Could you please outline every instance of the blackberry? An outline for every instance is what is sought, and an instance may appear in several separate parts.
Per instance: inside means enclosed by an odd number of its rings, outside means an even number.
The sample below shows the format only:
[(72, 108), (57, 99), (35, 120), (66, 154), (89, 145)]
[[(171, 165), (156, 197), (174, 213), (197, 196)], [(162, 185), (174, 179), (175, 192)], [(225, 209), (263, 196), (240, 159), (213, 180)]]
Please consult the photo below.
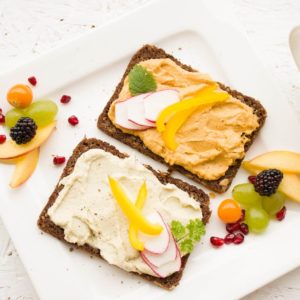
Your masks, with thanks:
[(256, 180), (254, 184), (255, 190), (258, 193), (262, 196), (270, 196), (275, 193), (278, 187), (281, 182), (283, 177), (283, 173), (279, 170), (275, 169), (269, 169), (261, 172), (256, 176)]
[(35, 135), (36, 133), (37, 126), (33, 119), (32, 119), (28, 117), (21, 117), (17, 122), (15, 126), (11, 128), (10, 133), (10, 137), (18, 144), (25, 144), (31, 141)]

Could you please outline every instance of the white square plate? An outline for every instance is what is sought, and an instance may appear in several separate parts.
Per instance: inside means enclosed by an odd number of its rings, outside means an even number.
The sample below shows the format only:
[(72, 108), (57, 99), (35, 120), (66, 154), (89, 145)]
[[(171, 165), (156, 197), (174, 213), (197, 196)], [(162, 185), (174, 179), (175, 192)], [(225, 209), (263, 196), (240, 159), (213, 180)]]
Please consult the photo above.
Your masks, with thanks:
[[(42, 149), (40, 162), (36, 171), (30, 180), (17, 190), (9, 190), (8, 184), (12, 166), (1, 165), (0, 213), (39, 295), (42, 300), (65, 299), (172, 299), (193, 299), (196, 294), (205, 299), (228, 299), (239, 298), (288, 271), (300, 265), (300, 212), (298, 206), (288, 203), (288, 218), (283, 222), (272, 222), (267, 232), (261, 235), (250, 235), (244, 244), (237, 246), (228, 246), (218, 250), (212, 248), (209, 244), (209, 235), (224, 235), (224, 227), (217, 219), (214, 212), (207, 228), (207, 235), (191, 256), (180, 285), (171, 293), (156, 287), (86, 254), (78, 251), (70, 253), (68, 247), (46, 234), (42, 235), (35, 224), (39, 215), (60, 176), (62, 168), (53, 167), (51, 155), (57, 154), (69, 156), (76, 145), (84, 136), (101, 138), (115, 145), (122, 151), (138, 156), (142, 162), (147, 162), (160, 169), (164, 167), (101, 133), (96, 127), (96, 120), (120, 79), (131, 55), (145, 43), (153, 43), (172, 53), (182, 61), (210, 74), (216, 79), (261, 100), (269, 114), (266, 125), (247, 156), (251, 157), (256, 154), (273, 149), (287, 149), (300, 151), (300, 133), (296, 117), (260, 63), (243, 35), (227, 22), (214, 17), (200, 1), (163, 0), (154, 2), (121, 19), (69, 43), (11, 72), (0, 77), (0, 100), (5, 98), (5, 91), (13, 84), (26, 81), (27, 76), (35, 75), (39, 82), (34, 91), (36, 98), (50, 98), (57, 101), (63, 93), (72, 95), (72, 102), (65, 106), (60, 105), (57, 130)], [(69, 126), (66, 120), (70, 114), (77, 114), (81, 124), (75, 128)], [(214, 210), (220, 200), (230, 196), (230, 192), (211, 200)], [(233, 183), (244, 182), (247, 175), (241, 170)], [(9, 108), (2, 100), (1, 105), (5, 110)]]

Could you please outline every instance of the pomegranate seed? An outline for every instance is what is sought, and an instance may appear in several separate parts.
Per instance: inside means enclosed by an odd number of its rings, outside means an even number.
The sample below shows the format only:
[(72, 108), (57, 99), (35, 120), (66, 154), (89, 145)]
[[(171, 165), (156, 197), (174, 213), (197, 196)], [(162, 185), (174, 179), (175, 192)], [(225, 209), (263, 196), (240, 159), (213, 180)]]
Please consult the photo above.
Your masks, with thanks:
[(245, 220), (245, 213), (246, 213), (245, 209), (242, 209), (241, 211), (242, 213), (241, 217), (237, 222), (241, 223), (242, 222)]
[(256, 180), (256, 176), (249, 176), (248, 179), (249, 182), (253, 184), (255, 184)]
[(234, 244), (241, 244), (244, 240), (244, 235), (241, 233), (237, 233), (235, 236), (234, 240), (233, 241)]
[(276, 219), (279, 221), (281, 221), (285, 218), (286, 214), (286, 208), (284, 205), (281, 210), (276, 213)]
[(3, 144), (6, 140), (6, 135), (1, 134), (0, 137), (0, 144)]
[(70, 102), (71, 98), (71, 96), (65, 95), (63, 95), (60, 100), (61, 103), (66, 104)]
[(219, 247), (223, 246), (224, 242), (224, 239), (217, 237), (211, 237), (210, 240), (211, 244), (216, 247)]
[(37, 82), (36, 77), (32, 76), (33, 77), (29, 77), (28, 80), (28, 81), (31, 85), (36, 86)]
[(55, 156), (53, 159), (53, 163), (56, 165), (60, 165), (64, 163), (65, 163), (66, 159), (65, 157), (61, 156)]
[(5, 123), (5, 116), (2, 114), (0, 114), (0, 123)]
[(78, 118), (74, 115), (73, 115), (69, 117), (68, 120), (69, 124), (73, 125), (71, 126), (76, 126), (79, 122)]
[(249, 232), (249, 228), (247, 224), (245, 223), (241, 223), (240, 226), (240, 231), (245, 235), (247, 235)]
[(230, 223), (226, 224), (226, 228), (227, 232), (232, 233), (236, 232), (236, 231), (240, 230), (240, 223), (238, 222), (234, 223)]
[(230, 233), (226, 235), (224, 239), (225, 244), (229, 244), (233, 243), (233, 242), (235, 238), (235, 234), (234, 233)]

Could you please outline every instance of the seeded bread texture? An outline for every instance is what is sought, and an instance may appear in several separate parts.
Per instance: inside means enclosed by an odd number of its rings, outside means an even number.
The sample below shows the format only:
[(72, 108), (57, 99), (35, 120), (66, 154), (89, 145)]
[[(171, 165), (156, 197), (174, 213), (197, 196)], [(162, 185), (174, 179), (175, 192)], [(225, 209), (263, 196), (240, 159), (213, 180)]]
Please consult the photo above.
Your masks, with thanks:
[[(142, 61), (150, 59), (169, 58), (184, 69), (191, 72), (195, 70), (190, 66), (181, 63), (181, 62), (171, 55), (166, 53), (164, 50), (151, 45), (146, 45), (137, 51), (131, 59), (123, 76), (120, 82), (117, 86), (114, 93), (101, 114), (98, 119), (98, 128), (110, 136), (130, 146), (140, 152), (150, 157), (155, 160), (168, 165), (170, 172), (177, 171), (191, 179), (218, 193), (223, 193), (228, 189), (238, 170), (243, 159), (238, 159), (229, 167), (224, 176), (216, 180), (207, 180), (198, 176), (178, 165), (169, 166), (162, 157), (154, 153), (145, 146), (143, 142), (139, 137), (129, 134), (123, 132), (112, 123), (108, 116), (109, 109), (113, 101), (117, 99), (123, 86), (124, 80), (134, 65), (135, 65)], [(221, 89), (222, 89), (241, 101), (251, 107), (258, 118), (259, 127), (249, 136), (249, 140), (245, 145), (245, 152), (247, 151), (253, 142), (264, 123), (267, 115), (265, 109), (260, 103), (260, 102), (235, 90), (233, 90), (222, 83), (218, 83)]]
[[(45, 232), (48, 233), (62, 241), (69, 244), (73, 247), (81, 249), (101, 258), (101, 254), (99, 249), (96, 249), (86, 244), (81, 246), (67, 242), (64, 238), (64, 230), (51, 221), (50, 217), (47, 213), (48, 209), (52, 206), (63, 187), (63, 185), (59, 182), (56, 187), (39, 217), (38, 224), (39, 228)], [(203, 217), (203, 221), (206, 225), (209, 220), (211, 212), (209, 208), (209, 197), (201, 190), (179, 179), (173, 178), (167, 173), (158, 172), (149, 166), (146, 166), (158, 179), (163, 185), (168, 183), (176, 185), (180, 189), (186, 192), (197, 201), (198, 201), (202, 211)], [(128, 155), (120, 152), (113, 146), (103, 141), (95, 139), (83, 139), (74, 150), (72, 155), (69, 159), (65, 168), (61, 176), (60, 180), (72, 173), (77, 160), (83, 153), (91, 149), (101, 149), (123, 159), (129, 156)], [(159, 278), (145, 274), (142, 274), (134, 273), (140, 276), (147, 280), (152, 282), (157, 285), (166, 289), (170, 290), (179, 284), (181, 278), (189, 255), (185, 255), (182, 259), (182, 265), (180, 271), (177, 272), (165, 278)]]

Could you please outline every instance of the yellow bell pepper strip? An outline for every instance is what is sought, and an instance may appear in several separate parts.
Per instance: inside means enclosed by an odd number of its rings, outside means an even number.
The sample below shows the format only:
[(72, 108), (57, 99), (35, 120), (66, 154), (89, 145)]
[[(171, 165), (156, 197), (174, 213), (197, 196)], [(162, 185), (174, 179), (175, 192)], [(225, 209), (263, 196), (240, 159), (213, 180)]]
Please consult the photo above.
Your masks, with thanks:
[(167, 123), (165, 129), (162, 133), (162, 137), (167, 148), (174, 151), (178, 147), (178, 143), (176, 142), (175, 135), (176, 133), (181, 127), (184, 123), (197, 108), (198, 107), (192, 107), (192, 108), (181, 111), (179, 111), (173, 115), (169, 121)]
[(165, 124), (166, 120), (172, 116), (176, 112), (192, 108), (197, 106), (216, 103), (218, 102), (222, 102), (229, 98), (229, 94), (225, 92), (221, 92), (213, 91), (215, 88), (215, 86), (207, 86), (198, 92), (196, 96), (181, 101), (173, 104), (167, 107), (160, 113), (158, 118), (156, 122), (156, 125), (158, 132), (163, 132), (165, 129)]
[[(163, 110), (160, 113), (156, 121), (156, 126), (158, 131), (161, 132), (164, 130), (164, 126), (166, 119), (176, 112), (180, 110), (181, 103), (185, 101), (185, 99), (183, 100), (175, 103), (167, 107)], [(195, 97), (191, 97), (187, 99), (187, 100), (203, 95), (203, 94), (213, 92), (217, 87), (217, 85), (215, 84), (210, 84), (201, 89), (196, 95)]]
[[(130, 242), (133, 247), (134, 248), (139, 251), (143, 251), (144, 249), (144, 244), (138, 239), (137, 235), (138, 231), (137, 227), (136, 227), (130, 223), (129, 228), (129, 238)], [(140, 211), (143, 207), (147, 196), (147, 187), (145, 182), (144, 182), (139, 190), (139, 192), (135, 203), (135, 207), (139, 209)]]
[(113, 195), (123, 212), (126, 216), (131, 224), (136, 227), (141, 231), (147, 234), (154, 235), (158, 235), (162, 232), (163, 228), (160, 224), (153, 224), (148, 221), (142, 214), (138, 208), (133, 205), (126, 195), (120, 184), (116, 180), (109, 176), (109, 184)]

